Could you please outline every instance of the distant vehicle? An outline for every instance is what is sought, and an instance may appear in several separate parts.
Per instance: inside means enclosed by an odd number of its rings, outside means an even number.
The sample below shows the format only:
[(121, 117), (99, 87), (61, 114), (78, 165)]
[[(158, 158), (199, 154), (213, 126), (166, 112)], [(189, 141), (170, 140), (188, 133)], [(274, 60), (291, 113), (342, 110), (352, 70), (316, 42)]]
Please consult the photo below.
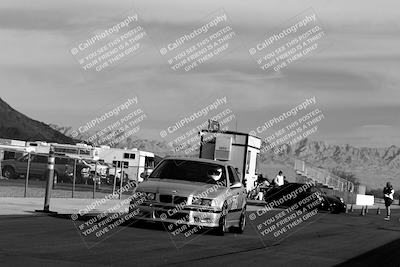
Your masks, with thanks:
[[(2, 171), (2, 175), (8, 179), (17, 178), (20, 176), (25, 176), (27, 171), (28, 154), (22, 156), (15, 159), (9, 159), (1, 161)], [(46, 179), (47, 168), (48, 162), (48, 155), (33, 154), (31, 155), (30, 168), (29, 175), (44, 180)], [(71, 159), (67, 158), (55, 157), (54, 181), (57, 181), (60, 177), (64, 178), (69, 176), (70, 170), (70, 165), (72, 164)]]
[(124, 173), (124, 177), (123, 182), (132, 181), (136, 183), (144, 181), (140, 176), (141, 173), (154, 169), (154, 153), (143, 151), (136, 149), (127, 149), (111, 148), (107, 146), (103, 146), (98, 150), (99, 158), (106, 163), (112, 165), (109, 171), (110, 175), (110, 179), (116, 176), (119, 184), (119, 178), (121, 171), (121, 166)]
[[(305, 191), (298, 194), (294, 197), (282, 202), (281, 207), (289, 207), (299, 202), (312, 194), (319, 193), (315, 195), (319, 200), (318, 210), (327, 211), (334, 213), (340, 213), (346, 211), (346, 205), (342, 199), (338, 197), (334, 196), (328, 196), (315, 186), (310, 186)], [(272, 202), (283, 198), (283, 196), (288, 195), (305, 185), (301, 183), (288, 183), (281, 186), (277, 187), (272, 186), (263, 188), (264, 192), (264, 200), (268, 203), (272, 203)]]
[(134, 196), (145, 196), (145, 202), (137, 205), (137, 198), (133, 198), (130, 204), (130, 211), (135, 213), (135, 219), (139, 220), (207, 227), (213, 228), (221, 236), (228, 230), (234, 230), (239, 233), (243, 233), (246, 221), (245, 217), (246, 205), (246, 191), (234, 167), (228, 163), (205, 159), (185, 158), (167, 158), (160, 162), (149, 177), (143, 177), (145, 181), (139, 184), (135, 191)]

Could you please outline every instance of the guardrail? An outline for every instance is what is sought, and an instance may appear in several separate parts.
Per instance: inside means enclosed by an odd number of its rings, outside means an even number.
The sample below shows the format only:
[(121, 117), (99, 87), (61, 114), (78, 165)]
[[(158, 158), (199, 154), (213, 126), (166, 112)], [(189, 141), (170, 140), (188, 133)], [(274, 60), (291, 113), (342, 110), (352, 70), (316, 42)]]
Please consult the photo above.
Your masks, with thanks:
[(354, 190), (354, 184), (347, 180), (332, 174), (329, 171), (309, 166), (304, 162), (306, 161), (296, 159), (295, 162), (294, 168), (297, 173), (315, 181), (316, 182), (332, 188), (335, 190), (353, 192)]

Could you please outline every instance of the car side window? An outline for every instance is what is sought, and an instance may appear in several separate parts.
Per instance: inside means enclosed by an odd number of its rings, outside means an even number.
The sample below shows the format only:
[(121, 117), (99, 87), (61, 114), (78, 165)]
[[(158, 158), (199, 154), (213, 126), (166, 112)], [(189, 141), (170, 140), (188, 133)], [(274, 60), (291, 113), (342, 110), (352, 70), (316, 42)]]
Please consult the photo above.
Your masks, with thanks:
[(34, 160), (33, 158), (32, 162), (39, 163), (47, 163), (48, 160), (46, 156), (36, 155), (35, 154)]
[(229, 166), (228, 167), (229, 179), (230, 185), (232, 185), (238, 182), (240, 182), (240, 180), (235, 169), (233, 167)]

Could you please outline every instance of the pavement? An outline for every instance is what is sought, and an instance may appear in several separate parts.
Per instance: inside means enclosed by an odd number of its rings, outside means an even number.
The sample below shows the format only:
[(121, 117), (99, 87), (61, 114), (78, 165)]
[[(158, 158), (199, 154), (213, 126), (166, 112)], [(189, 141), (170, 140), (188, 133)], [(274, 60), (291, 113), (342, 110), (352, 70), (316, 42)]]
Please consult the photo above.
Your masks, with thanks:
[[(272, 235), (262, 236), (257, 230), (257, 226), (264, 222), (262, 217), (249, 221), (243, 234), (228, 233), (223, 236), (217, 236), (208, 232), (195, 234), (189, 239), (184, 240), (176, 238), (161, 225), (139, 225), (133, 226), (128, 223), (116, 227), (115, 231), (95, 240), (84, 236), (79, 230), (80, 224), (89, 223), (89, 217), (82, 221), (71, 221), (69, 214), (51, 215), (40, 213), (32, 214), (33, 210), (41, 207), (43, 199), (31, 200), (17, 199), (14, 208), (30, 203), (24, 210), (25, 214), (0, 216), (0, 266), (164, 266), (204, 266), (217, 265), (240, 266), (250, 264), (256, 266), (400, 266), (400, 233), (399, 210), (393, 210), (391, 221), (383, 221), (384, 214), (378, 215), (372, 210), (365, 216), (360, 216), (358, 212), (343, 214), (318, 213), (308, 222), (282, 238), (276, 238)], [(81, 199), (74, 200), (52, 199), (51, 210), (64, 211), (72, 211), (83, 204)], [(270, 217), (276, 215), (279, 210), (267, 211)], [(251, 207), (247, 216), (260, 208)], [(3, 204), (7, 202), (3, 199), (0, 203), (3, 211)], [(84, 200), (85, 204), (90, 204), (91, 200)]]
[[(28, 215), (34, 213), (34, 211), (43, 209), (44, 205), (44, 198), (30, 197), (32, 198), (4, 197), (0, 197), (0, 215)], [(50, 210), (56, 212), (64, 214), (73, 214), (84, 208), (89, 206), (94, 203), (98, 203), (100, 199), (64, 198), (51, 198), (50, 203)], [(121, 204), (121, 200), (113, 199), (96, 206), (91, 212), (96, 213), (101, 213), (117, 205)], [(264, 206), (266, 202), (260, 201), (248, 201), (248, 211), (254, 211)], [(384, 214), (385, 206), (379, 203), (368, 208), (373, 212), (379, 207)], [(128, 211), (128, 203), (122, 203), (120, 210), (123, 211)], [(353, 205), (353, 210), (361, 210), (362, 206)], [(392, 210), (399, 209), (400, 206), (396, 205), (391, 205)], [(128, 197), (123, 194), (122, 199), (126, 199)], [(351, 205), (348, 205), (349, 210)]]
[[(61, 198), (50, 198), (50, 210), (55, 212), (67, 214), (71, 214), (76, 213), (80, 210), (90, 206), (90, 205), (95, 204), (97, 205), (90, 211), (93, 213), (100, 213), (105, 211), (117, 205), (121, 204), (121, 200), (115, 199), (109, 200), (103, 203), (100, 203), (101, 199), (83, 199)], [(0, 215), (30, 215), (35, 214), (35, 210), (43, 210), (44, 206), (44, 198), (26, 198), (6, 197), (2, 197), (0, 200)], [(122, 203), (121, 207), (117, 209), (124, 212), (128, 211), (128, 203)], [(124, 195), (123, 198), (127, 198)]]

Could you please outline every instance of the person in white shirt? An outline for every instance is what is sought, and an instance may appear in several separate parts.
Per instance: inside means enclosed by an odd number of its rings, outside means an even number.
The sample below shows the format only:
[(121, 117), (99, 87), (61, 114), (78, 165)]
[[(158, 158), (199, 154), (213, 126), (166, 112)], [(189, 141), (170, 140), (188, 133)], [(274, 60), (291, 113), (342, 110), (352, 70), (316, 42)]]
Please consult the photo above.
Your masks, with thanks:
[(276, 176), (274, 180), (274, 184), (277, 186), (281, 186), (284, 185), (284, 176), (281, 174), (283, 174), (282, 171), (279, 171), (278, 175)]
[(387, 215), (385, 218), (385, 220), (390, 220), (390, 213), (391, 215), (390, 205), (392, 204), (394, 196), (394, 190), (390, 182), (387, 182), (386, 186), (383, 190), (385, 204)]

